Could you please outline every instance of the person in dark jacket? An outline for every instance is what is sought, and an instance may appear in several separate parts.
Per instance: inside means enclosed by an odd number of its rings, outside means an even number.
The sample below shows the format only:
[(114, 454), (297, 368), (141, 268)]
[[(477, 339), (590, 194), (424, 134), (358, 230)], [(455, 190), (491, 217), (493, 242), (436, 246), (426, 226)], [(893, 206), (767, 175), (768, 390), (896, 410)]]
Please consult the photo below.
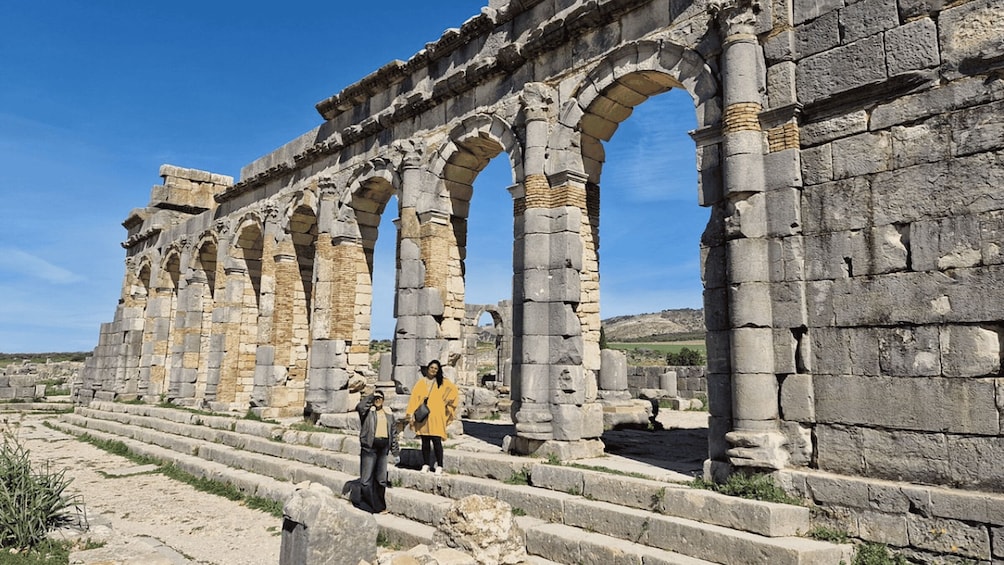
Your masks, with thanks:
[(398, 457), (399, 449), (396, 434), (396, 422), (392, 411), (384, 406), (384, 394), (378, 390), (360, 401), (356, 407), (361, 422), (360, 437), (360, 472), (358, 501), (353, 496), (353, 503), (361, 509), (373, 513), (386, 512), (385, 492), (388, 485), (387, 472), (388, 454)]

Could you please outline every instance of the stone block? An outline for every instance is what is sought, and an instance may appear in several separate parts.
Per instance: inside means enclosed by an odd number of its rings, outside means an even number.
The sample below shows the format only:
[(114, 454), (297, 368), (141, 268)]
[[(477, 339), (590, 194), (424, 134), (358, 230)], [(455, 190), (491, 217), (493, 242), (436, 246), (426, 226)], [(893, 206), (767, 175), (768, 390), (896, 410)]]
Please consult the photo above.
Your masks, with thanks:
[(869, 116), (864, 110), (842, 114), (825, 120), (804, 124), (800, 130), (800, 140), (803, 147), (817, 145), (848, 136), (868, 131), (869, 127)]
[(874, 543), (879, 543), (902, 547), (910, 545), (909, 540), (906, 516), (901, 514), (896, 515), (866, 510), (856, 512), (857, 527), (860, 537)]
[(835, 48), (841, 43), (840, 30), (837, 11), (832, 11), (806, 23), (800, 25), (795, 28), (795, 39), (796, 51), (801, 59)]
[(1002, 93), (1000, 89), (989, 87), (978, 77), (968, 77), (959, 79), (945, 85), (914, 94), (903, 96), (884, 104), (879, 105), (871, 112), (871, 129), (876, 130), (885, 129), (892, 125), (918, 121), (922, 118), (946, 114), (954, 110), (1001, 99)]
[(981, 213), (999, 209), (999, 204), (990, 202), (986, 192), (1004, 181), (1004, 168), (997, 166), (996, 159), (992, 154), (978, 154), (943, 162), (919, 165), (876, 175), (871, 181), (874, 193), (872, 206), (876, 224), (903, 223), (929, 218)]
[(1000, 334), (994, 329), (975, 326), (942, 326), (940, 330), (939, 348), (943, 375), (949, 377), (972, 377), (987, 376), (992, 377), (1000, 374), (1001, 367)]
[(886, 79), (886, 71), (883, 38), (880, 34), (803, 59), (798, 64), (797, 87), (800, 103), (807, 104), (826, 99), (852, 89), (878, 83)]
[(885, 33), (886, 64), (889, 76), (894, 76), (911, 71), (939, 66), (940, 60), (938, 45), (937, 26), (931, 18), (925, 17), (891, 29)]
[(376, 562), (378, 525), (372, 514), (355, 508), (337, 499), (329, 488), (318, 483), (298, 485), (292, 498), (286, 501), (283, 508), (283, 523), (279, 563), (283, 565), (329, 564), (356, 563), (360, 561)]
[(774, 64), (782, 62), (790, 61), (795, 58), (797, 51), (797, 38), (794, 30), (784, 30), (767, 38), (763, 45), (765, 59), (767, 64)]
[(879, 335), (879, 354), (881, 375), (914, 377), (919, 376), (936, 376), (941, 374), (941, 369), (939, 329), (933, 326), (910, 328), (895, 328), (883, 331)]
[(982, 525), (969, 525), (959, 521), (924, 517), (914, 514), (906, 515), (909, 540), (911, 546), (938, 553), (951, 554), (967, 558), (982, 559), (988, 559), (990, 555), (990, 536), (986, 527)]
[(1001, 6), (998, 0), (976, 0), (942, 11), (938, 18), (939, 38), (942, 60), (941, 72), (947, 78), (952, 79), (975, 73), (982, 69), (987, 68), (995, 61), (1004, 55), (1004, 44), (999, 40), (1004, 33), (1004, 22), (1000, 17)]
[[(862, 229), (873, 224), (868, 206), (863, 205), (871, 200), (872, 187), (865, 178), (851, 178), (839, 181), (804, 187), (803, 192), (804, 202), (802, 212), (803, 232), (807, 235), (819, 233)], [(814, 257), (813, 253), (807, 251), (807, 257)]]
[(796, 66), (794, 62), (788, 61), (784, 61), (773, 65), (767, 69), (767, 83), (768, 103), (770, 108), (775, 108), (789, 105), (797, 102), (797, 95), (795, 91), (795, 76)]
[(627, 362), (626, 355), (622, 351), (610, 349), (605, 349), (601, 351), (601, 367), (599, 375), (599, 390), (620, 391), (627, 390)]
[(824, 14), (835, 11), (844, 6), (844, 0), (794, 0), (793, 7), (793, 23), (797, 25), (816, 18)]
[(994, 386), (992, 382), (955, 379), (910, 377), (905, 378), (844, 376), (816, 374), (813, 380), (816, 403), (816, 420), (821, 423), (876, 426), (897, 430), (912, 430), (968, 434), (997, 434), (1000, 428), (994, 397)]
[(850, 137), (837, 140), (831, 143), (834, 179), (842, 179), (886, 171), (890, 169), (892, 162), (892, 140), (889, 134), (885, 132), (877, 133), (863, 133)]
[[(806, 307), (806, 283), (796, 281), (771, 284), (770, 288), (772, 303), (771, 311), (772, 317), (772, 325), (777, 328), (797, 328), (809, 325)], [(782, 330), (790, 333), (788, 329)]]
[(952, 132), (939, 120), (930, 120), (914, 126), (894, 126), (891, 131), (892, 135), (892, 168), (902, 168), (917, 164), (938, 162), (950, 158)]
[(1004, 472), (999, 463), (1001, 454), (1004, 449), (1004, 439), (999, 437), (948, 435), (946, 439), (947, 450), (951, 455), (947, 462), (948, 468), (943, 484), (953, 484), (965, 488), (999, 493), (1004, 487)]
[(780, 390), (780, 398), (781, 418), (785, 420), (810, 423), (815, 421), (815, 401), (812, 375), (804, 374), (793, 374), (787, 376), (781, 381)]
[(831, 146), (828, 143), (820, 146), (804, 149), (802, 150), (800, 159), (801, 165), (801, 175), (805, 185), (812, 185), (819, 184), (833, 180), (833, 167)]
[(885, 0), (862, 0), (851, 4), (839, 11), (840, 28), (842, 33), (842, 42), (846, 44), (871, 36), (899, 26), (899, 16), (896, 3)]
[(951, 126), (944, 129), (951, 132), (951, 154), (958, 156), (964, 156), (977, 153), (997, 150), (1004, 146), (1004, 120), (1001, 115), (1004, 110), (1004, 103), (996, 102), (978, 106), (954, 113), (951, 117)]

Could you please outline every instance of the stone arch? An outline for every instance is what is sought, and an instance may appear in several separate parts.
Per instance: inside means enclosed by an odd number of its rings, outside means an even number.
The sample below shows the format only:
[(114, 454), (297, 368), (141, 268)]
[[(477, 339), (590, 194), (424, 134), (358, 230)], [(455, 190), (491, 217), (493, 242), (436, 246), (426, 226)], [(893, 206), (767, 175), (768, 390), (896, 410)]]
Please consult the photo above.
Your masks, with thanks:
[(705, 61), (698, 53), (675, 44), (663, 41), (642, 41), (622, 46), (613, 52), (585, 76), (574, 97), (575, 104), (568, 103), (561, 111), (559, 123), (580, 133), (582, 165), (588, 183), (598, 184), (602, 169), (604, 154), (601, 141), (609, 141), (620, 123), (629, 117), (634, 108), (649, 98), (677, 87), (686, 91), (694, 101), (699, 129), (718, 122), (721, 115), (721, 95), (718, 81)]
[[(430, 214), (423, 221), (423, 252), (426, 262), (426, 287), (439, 289), (444, 305), (439, 336), (459, 345), (438, 357), (449, 359), (460, 359), (459, 343), (465, 315), (465, 294), (467, 222), (474, 180), (493, 158), (503, 152), (507, 154), (514, 184), (524, 177), (524, 148), (521, 139), (510, 125), (495, 115), (477, 114), (464, 120), (450, 131), (448, 141), (437, 152), (431, 164), (430, 171), (438, 180), (441, 209)], [(440, 212), (438, 222), (436, 212)]]
[(366, 163), (354, 171), (343, 199), (339, 203), (338, 220), (345, 223), (350, 235), (358, 238), (363, 248), (371, 278), (373, 271), (373, 256), (382, 216), (392, 196), (397, 196), (402, 184), (400, 176), (392, 163), (384, 159), (375, 159)]
[[(467, 304), (464, 325), (464, 344), (465, 352), (464, 359), (478, 359), (477, 350), (479, 335), (479, 322), (482, 316), (487, 313), (491, 316), (496, 330), (496, 339), (494, 355), (497, 372), (496, 379), (496, 384), (510, 385), (511, 373), (512, 339), (513, 334), (512, 323), (511, 301), (505, 300), (496, 305), (487, 304), (483, 305)], [(462, 384), (485, 385), (477, 373), (477, 366), (467, 368), (466, 373), (461, 380)]]
[(216, 391), (217, 400), (238, 408), (248, 405), (253, 385), (257, 351), (260, 340), (260, 332), (270, 328), (270, 324), (261, 324), (261, 307), (265, 224), (257, 213), (247, 213), (237, 223), (228, 255), (227, 282), (228, 305), (231, 311), (230, 318), (223, 329), (226, 334), (224, 356)]
[[(621, 46), (588, 72), (583, 78), (573, 98), (560, 109), (558, 131), (571, 129), (578, 135), (581, 172), (585, 180), (587, 221), (583, 226), (583, 263), (598, 270), (583, 277), (583, 296), (595, 297), (596, 302), (586, 309), (599, 311), (599, 263), (601, 180), (606, 157), (604, 143), (612, 139), (620, 124), (629, 118), (635, 109), (652, 97), (676, 89), (684, 90), (692, 100), (697, 122), (696, 131), (717, 130), (722, 115), (723, 93), (719, 78), (702, 56), (695, 51), (667, 41), (645, 40)], [(725, 252), (709, 248), (720, 243), (715, 240), (721, 232), (720, 219), (726, 215), (721, 209), (725, 204), (708, 195), (718, 186), (703, 186), (705, 179), (717, 180), (718, 158), (701, 161), (702, 146), (694, 145), (699, 167), (706, 166), (707, 170), (698, 170), (698, 204), (714, 208), (701, 240), (703, 272), (725, 273)], [(716, 312), (726, 308), (720, 279), (702, 277), (705, 287), (705, 311)], [(588, 348), (598, 348), (600, 330), (582, 335)], [(619, 391), (602, 391), (604, 398), (614, 399)], [(725, 407), (714, 406), (711, 410), (731, 410), (731, 406)], [(709, 357), (716, 350), (709, 344)], [(728, 356), (728, 352), (717, 351), (719, 355)]]

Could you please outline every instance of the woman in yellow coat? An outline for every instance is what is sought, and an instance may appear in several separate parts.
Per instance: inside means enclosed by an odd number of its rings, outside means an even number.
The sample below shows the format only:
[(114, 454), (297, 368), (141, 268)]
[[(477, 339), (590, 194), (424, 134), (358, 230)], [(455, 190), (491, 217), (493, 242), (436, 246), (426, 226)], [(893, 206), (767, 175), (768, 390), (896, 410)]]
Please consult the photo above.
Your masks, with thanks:
[[(423, 462), (422, 472), (433, 470), (438, 474), (442, 473), (444, 456), (442, 441), (447, 438), (447, 427), (456, 418), (458, 391), (457, 386), (443, 376), (441, 364), (438, 360), (431, 360), (422, 371), (424, 377), (417, 382), (412, 390), (406, 412), (406, 418), (417, 435), (421, 437)], [(422, 403), (426, 403), (429, 409), (429, 416), (422, 422), (416, 422), (413, 415)]]

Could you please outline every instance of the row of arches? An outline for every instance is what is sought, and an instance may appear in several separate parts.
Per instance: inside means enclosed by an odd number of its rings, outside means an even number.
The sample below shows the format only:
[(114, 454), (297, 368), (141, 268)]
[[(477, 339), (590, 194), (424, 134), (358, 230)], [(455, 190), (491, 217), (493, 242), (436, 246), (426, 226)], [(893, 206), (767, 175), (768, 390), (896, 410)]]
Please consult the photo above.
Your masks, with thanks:
[[(376, 378), (368, 365), (375, 250), (385, 208), (396, 199), (393, 380), (407, 389), (418, 378), (420, 366), (433, 357), (462, 368), (468, 221), (475, 180), (492, 160), (505, 153), (512, 179), (513, 260), (511, 381), (517, 433), (532, 442), (596, 440), (602, 432), (602, 409), (597, 402), (600, 321), (599, 272), (600, 183), (605, 159), (604, 145), (640, 103), (675, 88), (688, 92), (695, 106), (698, 129), (717, 126), (722, 102), (712, 68), (695, 52), (664, 40), (643, 40), (621, 47), (584, 73), (570, 96), (548, 83), (527, 83), (511, 96), (516, 100), (467, 115), (442, 130), (422, 131), (376, 145), (342, 163), (337, 156), (273, 178), (261, 190), (238, 192), (212, 213), (212, 225), (193, 235), (192, 226), (208, 223), (198, 218), (159, 233), (155, 244), (129, 257), (130, 294), (123, 300), (143, 326), (142, 359), (121, 385), (127, 394), (165, 396), (173, 401), (215, 402), (232, 408), (263, 407), (282, 413), (346, 412), (351, 408), (347, 385), (352, 377)], [(719, 186), (700, 186), (702, 205), (718, 205)]]

